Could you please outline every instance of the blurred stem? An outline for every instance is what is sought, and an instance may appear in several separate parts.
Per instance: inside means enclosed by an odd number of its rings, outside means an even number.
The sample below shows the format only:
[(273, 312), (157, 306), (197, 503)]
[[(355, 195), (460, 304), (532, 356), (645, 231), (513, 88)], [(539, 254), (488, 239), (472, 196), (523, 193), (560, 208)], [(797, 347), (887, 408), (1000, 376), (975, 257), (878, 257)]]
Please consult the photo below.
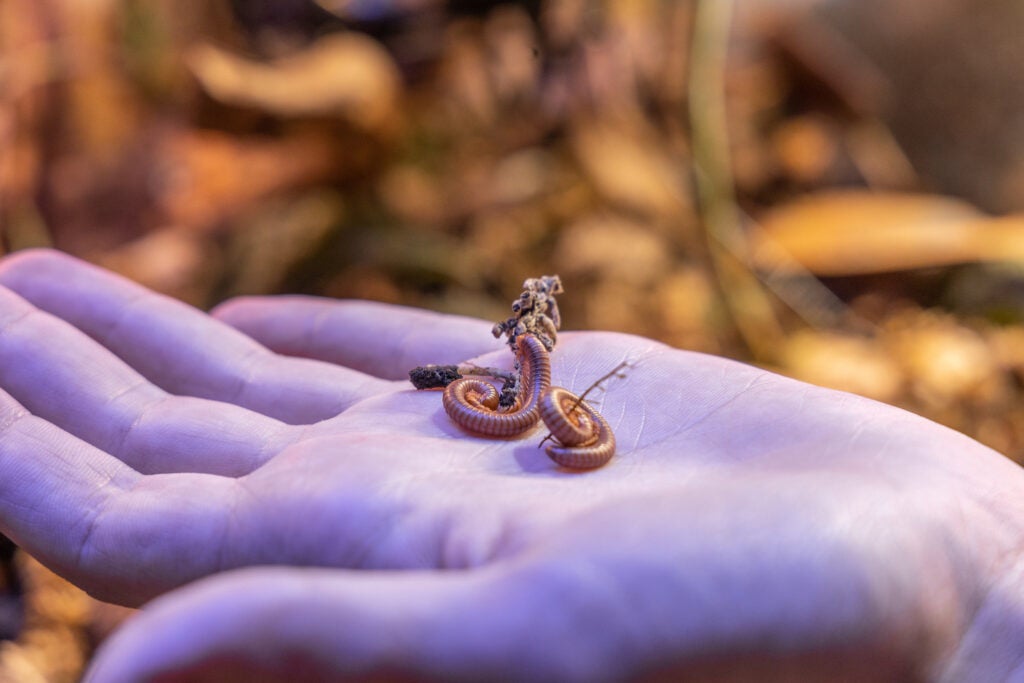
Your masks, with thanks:
[(697, 0), (694, 27), (689, 93), (691, 131), (699, 207), (708, 238), (708, 249), (725, 304), (740, 335), (754, 358), (760, 361), (769, 360), (777, 354), (784, 336), (769, 298), (749, 265), (748, 244), (741, 228), (741, 213), (737, 205), (731, 167), (726, 110), (725, 77), (734, 0)]

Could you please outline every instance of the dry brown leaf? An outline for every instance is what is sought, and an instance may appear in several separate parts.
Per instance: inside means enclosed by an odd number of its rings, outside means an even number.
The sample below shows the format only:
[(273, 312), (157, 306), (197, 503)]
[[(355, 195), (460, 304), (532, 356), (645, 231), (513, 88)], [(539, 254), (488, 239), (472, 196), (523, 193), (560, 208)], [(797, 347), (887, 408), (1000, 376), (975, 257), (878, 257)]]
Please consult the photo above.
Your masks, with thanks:
[(977, 401), (992, 391), (992, 383), (1000, 376), (999, 367), (990, 347), (977, 332), (958, 323), (954, 318), (930, 312), (923, 312), (897, 317), (890, 321), (885, 334), (886, 342), (905, 370), (913, 395), (927, 407), (940, 408), (952, 405), (956, 401)]
[(221, 221), (268, 195), (305, 184), (323, 177), (335, 163), (333, 147), (321, 136), (296, 136), (274, 139), (246, 139), (209, 131), (175, 131), (160, 140), (156, 157), (159, 161), (153, 188), (157, 202), (168, 222), (193, 230), (210, 230)]
[(536, 47), (539, 42), (533, 22), (524, 8), (511, 4), (499, 6), (492, 11), (485, 25), (485, 40), (489, 48), (489, 64), (490, 78), (499, 101), (508, 102), (533, 96), (540, 77), (541, 62), (535, 56)]
[(232, 105), (250, 107), (283, 117), (334, 116), (344, 119), (359, 129), (372, 132), (388, 132), (395, 123), (401, 86), (399, 70), (385, 49), (373, 39), (359, 33), (343, 33), (324, 37), (303, 51), (271, 63), (253, 61), (209, 45), (196, 46), (188, 55), (189, 66), (207, 92), (217, 100)]
[(94, 262), (157, 291), (174, 297), (196, 306), (202, 306), (208, 302), (208, 295), (213, 285), (214, 275), (219, 268), (219, 252), (213, 249), (208, 238), (195, 232), (174, 228), (165, 228), (147, 234), (116, 249), (100, 252), (93, 257)]
[(424, 169), (410, 164), (402, 164), (394, 167), (382, 174), (377, 186), (378, 194), (385, 205), (395, 216), (406, 223), (436, 225), (441, 224), (445, 217), (447, 209), (436, 177)]
[(550, 180), (555, 164), (554, 160), (544, 150), (537, 148), (528, 148), (509, 155), (497, 163), (494, 168), (491, 190), (493, 201), (499, 204), (511, 205), (525, 203), (547, 191), (551, 185)]
[(140, 102), (125, 76), (119, 56), (113, 48), (117, 45), (116, 26), (117, 3), (110, 0), (83, 3), (71, 0), (54, 3), (65, 31), (54, 44), (52, 59), (64, 66), (55, 76), (65, 80), (67, 101), (64, 113), (77, 148), (97, 162), (111, 162), (121, 150), (130, 145), (143, 114)]
[(636, 312), (644, 310), (649, 300), (646, 291), (630, 283), (616, 283), (611, 280), (601, 279), (577, 295), (581, 300), (585, 326), (591, 329), (613, 330), (632, 333), (638, 333), (643, 323)]
[(89, 647), (84, 635), (89, 620), (92, 600), (82, 591), (42, 566), (38, 561), (24, 553), (19, 553), (16, 560), (19, 573), (25, 581), (25, 621), (23, 629), (16, 640), (5, 642), (0, 648), (0, 681), (31, 681), (42, 680), (48, 683), (72, 683), (79, 679), (87, 661)]
[(38, 654), (23, 645), (12, 641), (0, 642), (0, 683), (50, 683), (50, 679), (44, 672), (44, 666), (39, 661)]
[(1024, 261), (1024, 215), (991, 219), (961, 200), (939, 196), (847, 191), (822, 193), (801, 199), (768, 213), (761, 221), (761, 229), (753, 235), (753, 252), (756, 265), (778, 271), (796, 270), (797, 265), (819, 275), (834, 276), (896, 271), (978, 261)]
[(850, 392), (884, 401), (893, 401), (899, 394), (903, 380), (903, 374), (898, 364), (875, 342), (869, 339), (834, 333), (821, 333), (805, 331), (789, 338), (781, 355), (784, 372), (799, 379), (818, 385)]
[(314, 254), (341, 223), (345, 210), (342, 200), (335, 193), (328, 191), (310, 191), (294, 199), (263, 203), (239, 217), (239, 222), (246, 227), (234, 231), (229, 257), (233, 273), (227, 294), (269, 294), (283, 289), (288, 275), (297, 265)]
[(485, 264), (487, 269), (496, 271), (513, 270), (520, 272), (525, 268), (524, 258), (529, 258), (524, 251), (524, 244), (529, 244), (546, 237), (546, 231), (542, 213), (535, 207), (525, 207), (512, 209), (499, 209), (478, 213), (469, 225), (466, 242), (471, 254), (470, 262)]
[(0, 224), (6, 231), (16, 219), (11, 214), (17, 211), (32, 213), (36, 208), (30, 205), (37, 194), (43, 156), (42, 141), (45, 135), (45, 122), (39, 114), (44, 110), (53, 89), (41, 87), (53, 79), (53, 48), (46, 35), (47, 28), (33, 3), (26, 0), (10, 1), (0, 3), (0, 84), (0, 174)]
[(567, 275), (592, 274), (611, 281), (628, 283), (642, 286), (657, 281), (670, 267), (670, 258), (665, 240), (653, 233), (644, 226), (625, 219), (609, 216), (592, 216), (583, 219), (565, 229), (559, 237), (553, 258), (558, 271)]
[(718, 351), (710, 324), (716, 303), (714, 287), (707, 272), (701, 267), (682, 265), (658, 281), (652, 298), (656, 305), (652, 314), (659, 326), (654, 330), (659, 338), (675, 346), (712, 353)]
[(608, 122), (591, 122), (580, 125), (573, 137), (575, 155), (600, 193), (612, 201), (632, 210), (657, 217), (678, 217), (689, 213), (690, 204), (680, 165), (673, 162), (657, 138), (649, 135), (642, 125), (621, 125)]
[(994, 360), (1003, 368), (1018, 371), (1024, 379), (1024, 327), (1018, 326), (1011, 326), (1007, 327), (997, 327), (986, 330), (986, 341)]

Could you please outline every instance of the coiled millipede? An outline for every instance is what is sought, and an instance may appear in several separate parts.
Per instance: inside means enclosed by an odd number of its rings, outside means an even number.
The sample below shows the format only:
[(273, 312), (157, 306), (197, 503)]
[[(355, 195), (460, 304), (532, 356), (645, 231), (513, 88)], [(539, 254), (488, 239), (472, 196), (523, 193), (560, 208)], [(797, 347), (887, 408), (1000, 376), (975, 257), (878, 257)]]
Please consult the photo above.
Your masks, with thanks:
[(606, 420), (590, 405), (565, 388), (551, 386), (550, 357), (542, 342), (533, 334), (523, 334), (516, 338), (516, 352), (521, 374), (519, 392), (512, 408), (503, 412), (498, 411), (499, 392), (489, 383), (479, 379), (463, 378), (450, 383), (444, 390), (442, 401), (448, 416), (463, 429), (479, 435), (505, 437), (522, 434), (542, 419), (557, 443), (546, 447), (547, 455), (560, 466), (575, 469), (593, 469), (606, 464), (615, 453), (615, 437)]

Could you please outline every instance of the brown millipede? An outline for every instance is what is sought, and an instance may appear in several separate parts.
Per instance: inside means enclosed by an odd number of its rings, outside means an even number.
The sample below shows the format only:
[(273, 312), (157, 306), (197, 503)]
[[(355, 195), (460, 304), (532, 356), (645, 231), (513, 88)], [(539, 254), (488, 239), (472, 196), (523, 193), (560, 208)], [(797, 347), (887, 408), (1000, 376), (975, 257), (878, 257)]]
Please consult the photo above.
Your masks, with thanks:
[(507, 437), (523, 433), (542, 419), (558, 443), (547, 447), (546, 452), (553, 461), (562, 466), (577, 469), (590, 469), (602, 466), (610, 460), (615, 450), (615, 437), (607, 422), (594, 408), (564, 388), (550, 386), (550, 362), (547, 350), (539, 339), (530, 333), (516, 337), (516, 347), (521, 373), (519, 395), (513, 408), (506, 412), (498, 412), (498, 391), (490, 384), (482, 380), (465, 378), (454, 381), (445, 388), (442, 399), (445, 410), (454, 422), (466, 430), (480, 435)]
[(466, 430), (480, 435), (508, 437), (520, 434), (534, 426), (539, 420), (538, 406), (540, 398), (550, 388), (550, 362), (547, 351), (540, 340), (532, 334), (523, 334), (516, 339), (517, 356), (519, 360), (521, 375), (519, 394), (513, 409), (507, 412), (497, 412), (498, 392), (492, 385), (482, 380), (465, 378), (454, 381), (445, 388), (442, 399), (445, 410), (452, 420)]
[(591, 406), (571, 392), (561, 387), (553, 387), (541, 398), (539, 410), (542, 419), (559, 444), (547, 446), (546, 452), (551, 459), (561, 466), (577, 469), (592, 469), (606, 464), (614, 454), (616, 445), (614, 435), (604, 417)]

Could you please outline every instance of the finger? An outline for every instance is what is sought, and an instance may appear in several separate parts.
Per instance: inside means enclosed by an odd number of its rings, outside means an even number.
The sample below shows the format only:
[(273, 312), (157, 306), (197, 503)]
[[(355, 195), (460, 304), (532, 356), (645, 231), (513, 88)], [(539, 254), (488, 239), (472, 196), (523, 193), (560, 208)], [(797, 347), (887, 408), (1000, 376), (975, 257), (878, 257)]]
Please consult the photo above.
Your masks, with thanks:
[[(232, 683), (247, 683), (252, 680), (310, 682), (333, 680), (556, 681), (687, 680), (846, 681), (903, 679), (912, 668), (892, 655), (814, 641), (778, 644), (745, 640), (730, 631), (728, 611), (708, 615), (707, 626), (680, 630), (688, 612), (706, 613), (718, 587), (695, 586), (692, 599), (672, 601), (641, 582), (624, 586), (611, 579), (607, 568), (562, 561), (559, 569), (508, 565), (464, 572), (351, 572), (324, 569), (254, 568), (213, 576), (157, 599), (103, 645), (83, 680), (87, 683), (125, 683), (149, 680)], [(675, 568), (659, 567), (645, 579), (659, 581)]]
[(231, 681), (272, 680), (308, 681), (337, 680), (466, 680), (614, 680), (619, 667), (593, 648), (601, 629), (568, 630), (575, 614), (571, 598), (543, 616), (535, 597), (525, 595), (520, 578), (507, 571), (368, 573), (305, 569), (261, 568), (220, 575), (189, 586), (154, 602), (105, 644), (85, 678), (89, 683), (117, 683), (146, 680)]
[(99, 598), (126, 604), (137, 604), (161, 592), (220, 569), (230, 526), (236, 522), (229, 513), (236, 508), (239, 488), (236, 479), (196, 474), (142, 476), (120, 461), (31, 414), (0, 391), (0, 530), (51, 568)]
[(173, 396), (156, 387), (92, 339), (65, 322), (39, 310), (6, 289), (0, 288), (0, 386), (31, 412), (145, 473), (194, 471), (237, 476), (254, 470), (291, 440), (297, 431), (274, 419), (234, 405), (196, 398)]
[(243, 334), (178, 301), (154, 293), (113, 274), (52, 250), (32, 250), (17, 253), (0, 262), (0, 282), (39, 308), (71, 323), (112, 351), (153, 383), (172, 393), (229, 402), (293, 424), (305, 424), (332, 417), (363, 397), (386, 389), (386, 385), (359, 372), (307, 360), (279, 357)]
[(362, 301), (337, 301), (301, 296), (281, 297), (243, 297), (225, 302), (212, 311), (213, 316), (240, 330), (278, 353), (329, 361), (386, 379), (406, 379), (410, 369), (425, 364), (456, 364), (490, 351), (500, 350), (503, 345), (490, 334), (491, 324), (476, 319), (430, 312), (406, 307)]

